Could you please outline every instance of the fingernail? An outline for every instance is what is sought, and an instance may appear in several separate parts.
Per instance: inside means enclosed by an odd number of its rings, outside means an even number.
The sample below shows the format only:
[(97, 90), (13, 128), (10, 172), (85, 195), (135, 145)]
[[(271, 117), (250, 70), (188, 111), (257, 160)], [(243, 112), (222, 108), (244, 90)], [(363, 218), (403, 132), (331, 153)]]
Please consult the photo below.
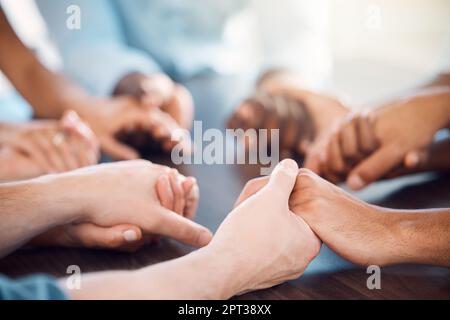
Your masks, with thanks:
[(283, 170), (290, 175), (297, 175), (298, 171), (298, 167), (296, 162), (294, 160), (290, 159), (285, 159), (287, 160), (283, 160), (280, 164), (280, 169)]
[(126, 241), (129, 242), (134, 242), (138, 240), (138, 236), (135, 230), (130, 229), (123, 232), (123, 236)]
[(198, 243), (200, 247), (206, 246), (210, 242), (212, 238), (212, 234), (207, 230), (202, 230), (200, 234), (198, 239)]
[(412, 153), (408, 155), (407, 160), (407, 166), (410, 167), (416, 167), (419, 163), (420, 160), (418, 154), (416, 153)]
[(199, 198), (199, 189), (198, 185), (195, 184), (192, 188), (190, 193), (191, 197), (195, 198)]
[(347, 182), (348, 186), (354, 190), (358, 190), (363, 188), (365, 186), (365, 182), (363, 180), (359, 175), (355, 174), (350, 176)]

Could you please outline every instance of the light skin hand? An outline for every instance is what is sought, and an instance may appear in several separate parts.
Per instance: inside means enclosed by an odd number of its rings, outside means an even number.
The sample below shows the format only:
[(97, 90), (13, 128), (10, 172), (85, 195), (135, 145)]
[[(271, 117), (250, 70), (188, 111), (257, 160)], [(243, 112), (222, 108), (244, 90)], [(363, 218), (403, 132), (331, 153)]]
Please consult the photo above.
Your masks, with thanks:
[(34, 177), (45, 174), (55, 172), (62, 172), (97, 163), (99, 155), (99, 148), (96, 138), (88, 126), (78, 117), (76, 113), (69, 111), (58, 121), (35, 121), (25, 124), (12, 124), (6, 125), (5, 129), (0, 131), (0, 142), (4, 150), (2, 153), (2, 160), (11, 170), (5, 173), (7, 176), (0, 177), (1, 180), (17, 180)]
[[(268, 185), (249, 198), (242, 197), (243, 202), (231, 212), (220, 227), (211, 243), (202, 249), (183, 257), (132, 272), (121, 271), (117, 272), (105, 272), (86, 275), (83, 279), (82, 289), (68, 292), (73, 299), (227, 299), (237, 294), (252, 290), (269, 287), (300, 276), (308, 264), (319, 252), (321, 243), (305, 222), (288, 208), (288, 200), (294, 186), (298, 170), (296, 163), (292, 161), (285, 161), (276, 168)], [(272, 232), (274, 225), (278, 226), (280, 232)], [(243, 191), (243, 195), (247, 194), (247, 188)], [(271, 231), (271, 237), (266, 236)]]
[[(199, 247), (206, 245), (211, 240), (211, 234), (209, 230), (172, 211), (165, 208), (160, 204), (155, 186), (159, 178), (167, 173), (168, 167), (156, 165), (144, 160), (136, 160), (92, 167), (73, 171), (60, 177), (58, 182), (63, 186), (67, 186), (67, 190), (72, 190), (74, 199), (82, 199), (83, 206), (80, 217), (76, 222), (83, 223), (93, 223), (102, 227), (107, 227), (124, 224), (130, 224), (139, 227), (144, 233), (167, 236), (191, 245)], [(81, 190), (77, 186), (83, 186)], [(174, 201), (174, 206), (178, 205)]]
[[(71, 223), (51, 230), (33, 239), (30, 244), (38, 246), (53, 246), (76, 247), (101, 248), (118, 250), (130, 252), (136, 251), (144, 245), (158, 240), (158, 236), (153, 233), (144, 233), (138, 226), (127, 224), (116, 225), (109, 227), (101, 226), (91, 223)], [(175, 211), (183, 217), (189, 219), (193, 219), (198, 205), (199, 197), (198, 186), (195, 178), (182, 176), (177, 170), (166, 168), (162, 166), (154, 165), (154, 170), (162, 172), (156, 181), (155, 189), (158, 201), (162, 206), (168, 210)]]
[[(288, 280), (297, 278), (302, 274), (309, 263), (319, 252), (321, 243), (303, 219), (289, 210), (288, 201), (296, 180), (298, 168), (294, 160), (285, 160), (276, 167), (267, 185), (250, 197), (246, 198), (248, 186), (244, 189), (240, 198), (240, 204), (232, 211), (221, 225), (209, 247), (218, 252), (229, 253), (228, 257), (238, 263), (240, 272), (234, 276), (239, 279), (240, 285), (231, 291), (242, 292), (270, 287)], [(273, 232), (273, 226), (277, 226), (278, 232)], [(272, 237), (266, 237), (269, 232)]]

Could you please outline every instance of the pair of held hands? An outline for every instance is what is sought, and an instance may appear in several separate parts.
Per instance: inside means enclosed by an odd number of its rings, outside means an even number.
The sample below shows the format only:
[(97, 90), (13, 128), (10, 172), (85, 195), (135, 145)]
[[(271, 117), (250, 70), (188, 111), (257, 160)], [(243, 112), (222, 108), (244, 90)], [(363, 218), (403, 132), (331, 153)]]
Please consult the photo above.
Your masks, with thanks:
[(352, 189), (358, 190), (381, 178), (388, 178), (421, 171), (448, 169), (448, 153), (444, 151), (450, 145), (450, 140), (432, 143), (434, 136), (438, 130), (449, 126), (450, 121), (448, 109), (443, 104), (449, 97), (448, 88), (428, 88), (406, 97), (398, 99), (368, 112), (352, 113), (349, 108), (335, 98), (314, 92), (276, 83), (267, 83), (259, 88), (259, 94), (240, 105), (229, 122), (229, 127), (280, 129), (280, 149), (296, 152), (305, 155), (305, 167), (335, 183), (346, 181)]
[[(60, 120), (33, 121), (26, 124), (6, 124), (0, 127), (0, 161), (2, 165), (0, 180), (4, 181), (25, 179), (51, 173), (58, 173), (96, 164), (99, 158), (100, 149), (113, 158), (120, 160), (128, 160), (140, 158), (138, 152), (132, 147), (119, 140), (118, 135), (131, 133), (145, 141), (150, 137), (168, 152), (178, 141), (172, 139), (172, 132), (179, 128), (190, 128), (193, 115), (193, 99), (185, 88), (172, 82), (168, 77), (159, 74), (148, 76), (133, 74), (121, 79), (114, 93), (117, 97), (110, 99), (82, 98), (74, 102), (73, 111), (66, 112)], [(183, 139), (184, 149), (189, 152), (188, 139)]]
[[(224, 266), (224, 272), (238, 268), (239, 287), (233, 288), (233, 293), (265, 288), (300, 276), (311, 261), (318, 255), (322, 240), (343, 257), (360, 264), (372, 263), (385, 264), (395, 262), (383, 253), (386, 239), (390, 239), (391, 235), (381, 208), (368, 205), (358, 200), (306, 169), (299, 170), (295, 161), (287, 159), (278, 165), (271, 176), (250, 181), (240, 195), (233, 210), (223, 222), (213, 237), (210, 231), (190, 220), (193, 216), (198, 202), (198, 188), (193, 178), (186, 178), (167, 168), (141, 160), (137, 160), (81, 169), (59, 175), (43, 177), (51, 189), (60, 190), (52, 196), (62, 197), (69, 210), (76, 213), (71, 224), (55, 229), (35, 240), (35, 242), (58, 241), (63, 245), (117, 248), (127, 250), (135, 250), (150, 238), (161, 235), (168, 236), (196, 247), (204, 247), (208, 251), (228, 257), (225, 261), (233, 265)], [(380, 232), (387, 235), (380, 238)]]

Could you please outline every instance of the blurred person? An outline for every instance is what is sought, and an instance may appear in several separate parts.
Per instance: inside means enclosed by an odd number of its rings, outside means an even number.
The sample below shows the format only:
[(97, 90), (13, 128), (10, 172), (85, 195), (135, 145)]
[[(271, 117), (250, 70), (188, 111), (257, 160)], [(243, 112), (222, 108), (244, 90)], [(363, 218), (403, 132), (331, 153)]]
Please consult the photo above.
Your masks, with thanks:
[[(202, 248), (183, 257), (133, 271), (107, 271), (82, 275), (80, 290), (68, 290), (65, 279), (58, 280), (46, 277), (16, 280), (6, 278), (0, 279), (0, 297), (12, 299), (172, 299), (228, 299), (235, 295), (258, 289), (268, 288), (288, 280), (298, 278), (304, 271), (312, 259), (319, 253), (321, 242), (301, 217), (290, 210), (288, 202), (296, 182), (298, 171), (297, 163), (288, 159), (277, 166), (271, 176), (268, 184), (248, 199), (241, 198), (242, 202), (227, 216), (212, 240), (208, 230), (193, 224), (182, 224), (182, 219), (164, 209), (156, 207), (149, 199), (148, 186), (153, 182), (141, 172), (131, 171), (132, 177), (123, 185), (122, 172), (142, 163), (134, 163), (105, 166), (98, 170), (81, 169), (72, 173), (53, 176), (40, 181), (40, 185), (36, 185), (37, 180), (21, 184), (0, 186), (0, 198), (5, 192), (22, 194), (24, 202), (0, 202), (3, 206), (2, 213), (15, 212), (19, 208), (29, 208), (28, 203), (43, 203), (39, 208), (44, 214), (24, 209), (24, 216), (33, 215), (41, 222), (39, 228), (44, 230), (49, 224), (72, 221), (101, 223), (104, 227), (128, 218), (145, 230), (153, 232), (159, 227), (163, 233), (170, 233), (170, 222), (175, 222), (186, 231), (173, 233), (193, 244)], [(59, 193), (66, 204), (60, 209), (61, 202), (57, 201), (55, 207), (35, 195), (48, 192), (32, 193), (28, 188), (61, 188), (61, 184), (68, 185), (73, 184), (84, 186), (76, 193)], [(4, 233), (8, 237), (0, 242), (3, 251), (11, 245), (11, 239), (28, 236), (26, 232), (38, 232), (37, 227), (20, 234)], [(98, 181), (114, 187), (115, 198), (103, 188), (97, 188)], [(275, 232), (272, 237), (267, 237), (267, 233), (275, 224), (282, 232)], [(130, 203), (133, 207), (133, 216), (128, 215)], [(86, 203), (85, 210), (80, 210), (80, 203)], [(9, 220), (2, 227), (15, 223)], [(131, 193), (130, 189), (140, 191)]]
[[(37, 4), (48, 26), (63, 59), (65, 74), (83, 85), (93, 93), (104, 96), (113, 95), (130, 95), (138, 98), (141, 103), (149, 108), (157, 106), (166, 111), (182, 126), (186, 127), (191, 123), (193, 115), (191, 98), (187, 89), (178, 83), (196, 76), (212, 74), (227, 75), (239, 75), (269, 70), (289, 70), (288, 75), (300, 75), (301, 80), (315, 86), (322, 84), (329, 75), (331, 67), (331, 59), (327, 43), (327, 0), (312, 1), (285, 0), (282, 6), (275, 0), (239, 0), (221, 1), (207, 0), (186, 2), (173, 0), (102, 0), (98, 1), (76, 0), (51, 1), (37, 0)], [(74, 30), (63, 27), (70, 16), (65, 12), (69, 8), (79, 8), (81, 28)]]
[[(19, 39), (9, 24), (4, 13), (0, 7), (0, 69), (19, 92), (33, 108), (34, 116), (38, 118), (51, 118), (60, 119), (68, 109), (74, 111), (84, 120), (76, 120), (79, 128), (83, 128), (85, 135), (78, 135), (91, 139), (90, 147), (95, 149), (97, 144), (94, 138), (98, 139), (102, 151), (115, 159), (135, 159), (139, 157), (138, 151), (118, 140), (118, 135), (123, 132), (146, 131), (157, 141), (169, 149), (177, 143), (172, 140), (171, 132), (179, 127), (173, 119), (158, 110), (143, 110), (133, 98), (123, 97), (112, 99), (101, 99), (90, 96), (82, 89), (61, 76), (51, 72), (42, 65), (35, 56)], [(78, 162), (77, 157), (89, 159), (89, 164), (97, 163), (98, 157), (86, 156), (72, 150), (60, 150), (67, 142), (60, 133), (54, 132), (56, 139), (65, 143), (55, 143), (59, 146), (48, 146), (56, 141), (47, 135), (40, 135), (41, 146), (45, 143), (48, 148), (58, 147), (56, 152), (51, 151), (45, 154), (48, 158), (59, 152), (61, 158), (72, 163), (50, 165), (63, 160), (47, 159), (48, 165), (40, 164), (42, 174), (54, 171), (56, 165), (57, 172), (71, 168)], [(29, 141), (31, 136), (37, 140), (33, 133), (26, 133), (27, 124), (22, 125), (4, 125), (0, 130), (0, 136), (14, 137), (14, 132), (21, 136), (22, 141), (27, 140), (20, 145), (33, 145), (36, 141)], [(37, 127), (43, 127), (43, 122), (37, 124), (30, 124), (31, 132)], [(45, 122), (51, 126), (56, 127), (58, 122)], [(87, 125), (91, 128), (94, 134), (88, 133)], [(33, 152), (35, 159), (39, 156), (40, 152)], [(5, 138), (0, 138), (0, 143), (6, 143)], [(75, 117), (73, 112), (71, 118)], [(68, 121), (60, 120), (65, 123)]]

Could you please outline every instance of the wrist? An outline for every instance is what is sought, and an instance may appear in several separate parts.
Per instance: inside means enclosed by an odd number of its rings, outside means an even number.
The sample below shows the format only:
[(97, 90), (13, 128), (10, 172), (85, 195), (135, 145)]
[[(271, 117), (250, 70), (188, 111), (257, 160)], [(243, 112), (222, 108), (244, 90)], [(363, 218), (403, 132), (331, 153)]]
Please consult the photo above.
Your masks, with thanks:
[(69, 174), (53, 174), (40, 177), (29, 181), (27, 187), (30, 193), (35, 194), (39, 194), (41, 206), (39, 207), (45, 209), (47, 215), (54, 215), (57, 219), (57, 225), (67, 224), (81, 220), (84, 213), (83, 206), (84, 202), (81, 197), (82, 193), (77, 188), (77, 184), (72, 182)]

